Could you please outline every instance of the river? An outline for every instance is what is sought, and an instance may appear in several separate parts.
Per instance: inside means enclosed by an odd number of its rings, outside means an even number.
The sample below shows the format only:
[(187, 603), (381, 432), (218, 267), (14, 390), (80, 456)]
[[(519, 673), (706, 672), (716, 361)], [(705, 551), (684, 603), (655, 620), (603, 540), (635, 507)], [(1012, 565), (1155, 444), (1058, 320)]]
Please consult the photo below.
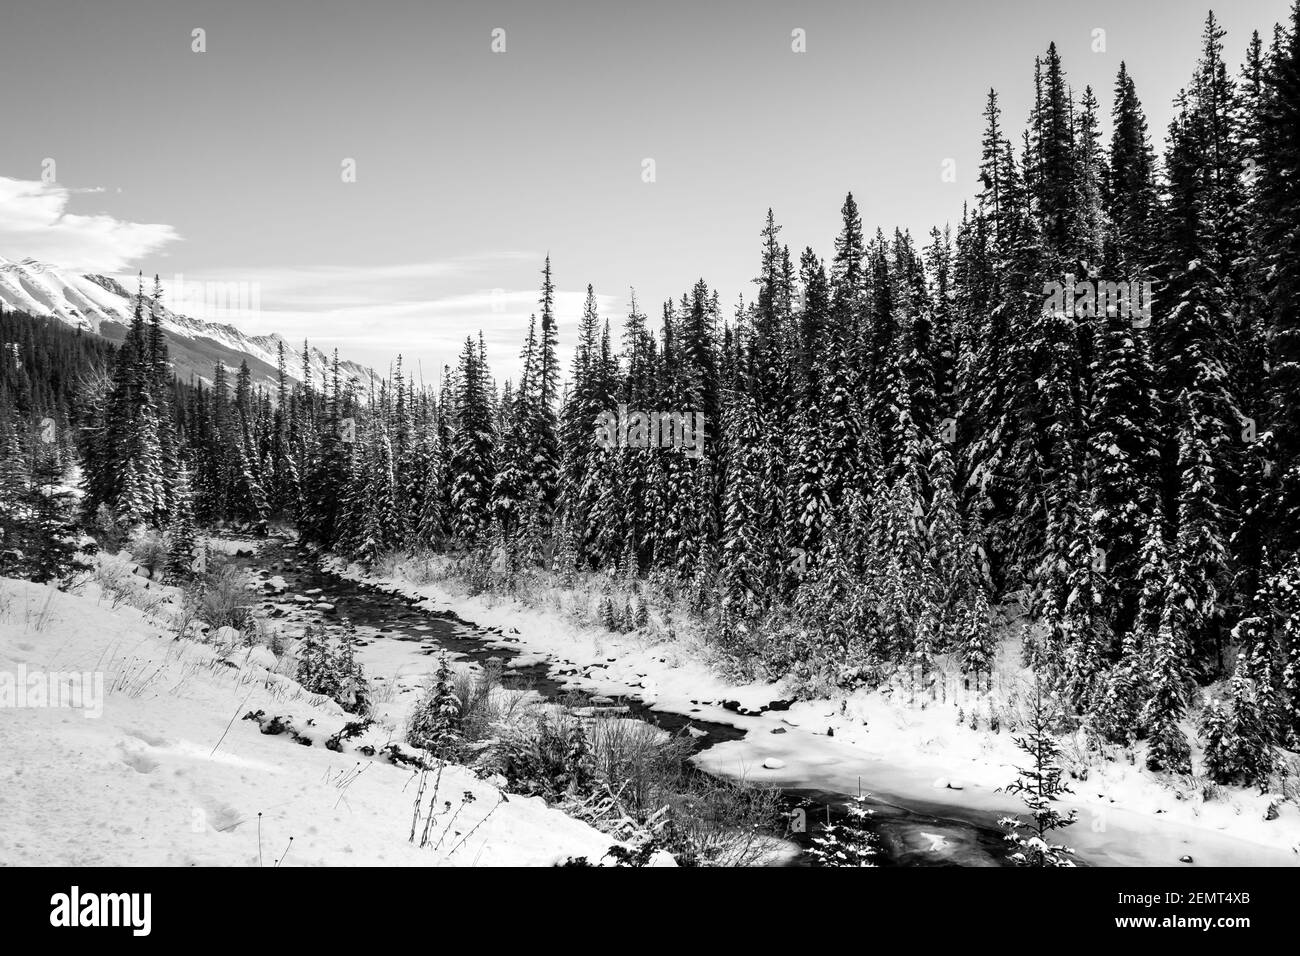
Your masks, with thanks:
[[(1007, 849), (997, 819), (1022, 808), (1003, 794), (933, 789), (933, 774), (923, 769), (890, 766), (863, 756), (848, 745), (821, 741), (815, 750), (801, 750), (795, 734), (775, 736), (748, 729), (743, 718), (725, 724), (649, 707), (631, 695), (616, 700), (631, 716), (675, 733), (688, 730), (695, 741), (697, 766), (712, 774), (738, 776), (736, 768), (771, 755), (786, 766), (777, 778), (787, 810), (801, 810), (808, 830), (791, 838), (801, 849), (789, 859), (795, 865), (808, 865), (808, 836), (840, 812), (849, 794), (868, 793), (880, 866), (1006, 866)], [(240, 561), (262, 582), (283, 579), (284, 593), (264, 595), (261, 612), (295, 625), (314, 621), (337, 628), (347, 618), (363, 643), (356, 652), (373, 683), (402, 679), (407, 685), (432, 673), (442, 650), (459, 660), (484, 665), (497, 661), (504, 665), (502, 683), (572, 705), (590, 697), (565, 686), (565, 674), (546, 660), (510, 646), (520, 640), (496, 628), (486, 628), (385, 589), (345, 578), (321, 567), (311, 549), (274, 538)], [(1101, 827), (1084, 812), (1062, 840), (1077, 849), (1080, 865), (1172, 865), (1189, 856), (1197, 865), (1295, 865), (1294, 854), (1209, 831), (1168, 824), (1148, 815), (1112, 810)]]

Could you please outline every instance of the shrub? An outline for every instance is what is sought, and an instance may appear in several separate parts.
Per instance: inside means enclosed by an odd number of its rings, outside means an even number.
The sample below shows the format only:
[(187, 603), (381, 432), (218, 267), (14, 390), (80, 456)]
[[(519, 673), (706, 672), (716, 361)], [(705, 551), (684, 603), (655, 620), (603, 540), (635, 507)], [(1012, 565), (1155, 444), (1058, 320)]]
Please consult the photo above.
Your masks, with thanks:
[(442, 760), (456, 760), (460, 755), (463, 743), (462, 728), (463, 700), (468, 698), (469, 691), (463, 690), (464, 698), (457, 696), (456, 685), (462, 676), (453, 673), (447, 657), (443, 655), (433, 682), (428, 687), (423, 698), (412, 713), (407, 732), (407, 741), (413, 746), (422, 748)]
[(761, 864), (777, 845), (775, 833), (781, 815), (780, 790), (716, 778), (686, 765), (678, 785), (678, 792), (667, 796), (668, 818), (664, 828), (667, 847), (680, 864), (706, 866), (747, 866)]
[(542, 796), (549, 801), (555, 801), (567, 796), (574, 797), (589, 793), (596, 778), (590, 743), (580, 721), (567, 715), (553, 718), (541, 713), (531, 729), (517, 728), (507, 736), (497, 754), (498, 768), (506, 778), (509, 789), (525, 794)]
[(368, 709), (365, 695), (366, 685), (361, 665), (355, 660), (351, 628), (338, 638), (332, 638), (324, 628), (308, 626), (299, 648), (296, 679), (308, 692), (329, 697), (339, 703), (346, 712), (364, 714)]
[(620, 792), (625, 805), (638, 814), (650, 813), (658, 809), (665, 794), (679, 791), (682, 785), (684, 768), (693, 750), (692, 741), (687, 737), (670, 735), (658, 728), (641, 721), (611, 718), (594, 721), (590, 735), (592, 756), (598, 776)]
[(100, 552), (89, 574), (89, 581), (99, 587), (102, 596), (110, 601), (110, 606), (114, 608), (124, 604), (138, 609), (148, 615), (157, 614), (168, 602), (168, 596), (159, 588), (150, 588), (149, 583), (134, 573), (130, 562), (117, 554), (105, 554)]
[(128, 550), (136, 564), (148, 571), (151, 578), (157, 578), (160, 571), (166, 567), (169, 555), (167, 543), (160, 533), (152, 529), (139, 528), (131, 536), (127, 546)]
[(605, 858), (613, 861), (616, 867), (641, 868), (648, 866), (653, 860), (655, 855), (663, 849), (657, 836), (651, 835), (640, 839), (632, 846), (613, 845), (607, 852)]
[(1280, 790), (1283, 799), (1295, 805), (1300, 806), (1300, 757), (1288, 755), (1283, 755), (1279, 760), (1278, 773)]
[[(644, 722), (623, 718), (585, 720), (569, 714), (543, 717), (509, 734), (496, 756), (510, 789), (564, 803), (568, 812), (641, 848), (648, 844), (668, 850), (683, 865), (746, 865), (761, 862), (775, 844), (774, 830), (780, 814), (779, 791), (714, 778), (689, 765), (693, 744), (685, 735), (672, 735)], [(635, 865), (631, 857), (621, 865)]]
[(523, 694), (501, 690), (502, 665), (492, 660), (481, 671), (459, 670), (454, 672), (452, 691), (460, 705), (460, 733), (463, 740), (467, 743), (485, 740), (514, 718), (516, 714), (528, 706)]
[(118, 520), (109, 505), (100, 503), (93, 517), (92, 526), (103, 550), (112, 553), (117, 553), (125, 545), (127, 533)]
[(252, 619), (252, 593), (247, 586), (245, 573), (229, 561), (214, 558), (205, 573), (201, 575), (194, 586), (186, 590), (187, 601), (193, 603), (193, 616), (215, 629), (228, 626), (243, 631), (249, 627)]

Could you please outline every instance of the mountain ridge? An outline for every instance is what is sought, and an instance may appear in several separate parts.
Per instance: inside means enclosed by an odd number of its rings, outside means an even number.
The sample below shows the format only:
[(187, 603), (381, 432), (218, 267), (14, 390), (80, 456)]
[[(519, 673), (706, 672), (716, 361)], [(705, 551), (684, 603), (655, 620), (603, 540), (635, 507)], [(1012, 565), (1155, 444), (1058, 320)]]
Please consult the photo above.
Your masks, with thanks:
[[(15, 260), (0, 256), (0, 303), (7, 309), (53, 318), (116, 343), (122, 342), (134, 313), (137, 297), (112, 276), (73, 273), (31, 258)], [(251, 335), (231, 324), (195, 318), (171, 310), (160, 303), (160, 314), (174, 371), (182, 380), (197, 379), (210, 384), (216, 361), (234, 367), (247, 360), (255, 380), (272, 385), (277, 379), (278, 346), (284, 344), (287, 375), (297, 382), (303, 379), (303, 350), (277, 333)], [(307, 346), (308, 367), (315, 382), (324, 381), (333, 359), (319, 348)], [(375, 376), (372, 370), (353, 361), (340, 359), (340, 371), (349, 381), (364, 382)], [(142, 298), (147, 308), (153, 299), (145, 293)]]

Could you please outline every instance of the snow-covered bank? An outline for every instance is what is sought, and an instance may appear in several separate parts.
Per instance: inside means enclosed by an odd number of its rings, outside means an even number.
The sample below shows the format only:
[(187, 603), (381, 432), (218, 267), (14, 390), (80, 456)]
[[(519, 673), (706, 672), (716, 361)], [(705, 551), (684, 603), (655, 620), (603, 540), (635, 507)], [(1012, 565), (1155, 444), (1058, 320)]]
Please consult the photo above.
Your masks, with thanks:
[[(1012, 766), (968, 756), (924, 754), (883, 757), (858, 741), (796, 731), (776, 736), (757, 728), (743, 740), (724, 742), (699, 754), (701, 768), (717, 773), (739, 775), (770, 784), (852, 794), (860, 785), (877, 799), (908, 804), (912, 809), (984, 824), (1009, 813), (1023, 815), (1023, 804), (997, 791), (1015, 771)], [(1151, 783), (1100, 781), (1094, 776), (1085, 782), (1071, 781), (1076, 798), (1061, 805), (1079, 809), (1078, 822), (1061, 833), (1060, 841), (1073, 848), (1090, 866), (1175, 866), (1186, 856), (1197, 866), (1297, 866), (1300, 858), (1293, 848), (1297, 837), (1296, 807), (1285, 807), (1277, 820), (1267, 822), (1239, 803), (1192, 804)], [(764, 763), (780, 762), (779, 769), (765, 769)]]
[[(623, 635), (577, 623), (556, 607), (536, 607), (494, 594), (468, 595), (446, 576), (416, 586), (399, 563), (394, 575), (368, 578), (358, 567), (336, 566), (341, 573), (424, 600), (431, 610), (446, 610), (502, 634), (501, 645), (547, 656), (550, 674), (573, 687), (608, 696), (632, 695), (661, 710), (734, 726), (747, 732), (745, 739), (717, 745), (696, 758), (705, 769), (757, 782), (844, 793), (857, 793), (858, 781), (873, 795), (987, 823), (1021, 807), (996, 790), (1011, 781), (1023, 759), (1007, 729), (992, 733), (985, 720), (977, 730), (969, 727), (970, 696), (927, 702), (925, 708), (900, 693), (864, 691), (830, 701), (784, 701), (779, 685), (729, 683), (709, 666), (707, 651), (688, 635), (670, 638), (639, 631)], [(1208, 800), (1194, 787), (1179, 789), (1127, 760), (1086, 763), (1084, 778), (1070, 781), (1076, 794), (1065, 806), (1079, 809), (1079, 820), (1064, 837), (1088, 862), (1105, 865), (1169, 865), (1189, 856), (1195, 865), (1300, 865), (1300, 808), (1242, 788), (1216, 787)]]
[[(275, 660), (264, 647), (232, 652), (171, 636), (165, 607), (154, 605), (152, 616), (104, 595), (91, 583), (75, 595), (21, 581), (0, 578), (0, 820), (0, 865), (272, 865), (281, 858), (284, 865), (548, 865), (575, 855), (598, 861), (610, 847), (611, 838), (532, 797), (508, 796), (461, 767), (447, 766), (439, 792), (460, 809), (439, 849), (418, 849), (408, 842), (416, 785), (413, 771), (346, 747), (340, 753), (321, 745), (352, 719), (332, 701), (305, 694), (297, 683), (275, 671)], [(243, 715), (260, 710), (269, 715), (289, 714), (312, 746), (299, 746), (287, 734), (265, 735)], [(78, 691), (53, 707), (59, 686)]]

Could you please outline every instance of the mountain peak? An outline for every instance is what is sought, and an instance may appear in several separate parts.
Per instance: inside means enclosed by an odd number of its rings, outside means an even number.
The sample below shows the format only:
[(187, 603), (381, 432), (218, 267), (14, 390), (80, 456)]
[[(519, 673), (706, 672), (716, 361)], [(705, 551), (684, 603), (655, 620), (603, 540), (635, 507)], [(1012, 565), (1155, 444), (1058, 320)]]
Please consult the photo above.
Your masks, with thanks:
[[(134, 314), (137, 295), (113, 277), (96, 274), (77, 275), (28, 257), (19, 261), (0, 256), (0, 303), (7, 309), (55, 318), (67, 324), (120, 343)], [(210, 383), (215, 361), (234, 367), (247, 360), (257, 379), (265, 383), (275, 383), (279, 346), (284, 344), (288, 375), (298, 381), (302, 376), (303, 352), (277, 333), (251, 335), (228, 323), (211, 322), (172, 312), (160, 303), (159, 317), (167, 337), (174, 370), (181, 379), (197, 378)], [(322, 350), (310, 347), (307, 360), (314, 376), (321, 381), (331, 361)], [(355, 382), (373, 378), (373, 371), (354, 362), (340, 362), (345, 374)], [(152, 304), (152, 297), (144, 293), (141, 300)]]

